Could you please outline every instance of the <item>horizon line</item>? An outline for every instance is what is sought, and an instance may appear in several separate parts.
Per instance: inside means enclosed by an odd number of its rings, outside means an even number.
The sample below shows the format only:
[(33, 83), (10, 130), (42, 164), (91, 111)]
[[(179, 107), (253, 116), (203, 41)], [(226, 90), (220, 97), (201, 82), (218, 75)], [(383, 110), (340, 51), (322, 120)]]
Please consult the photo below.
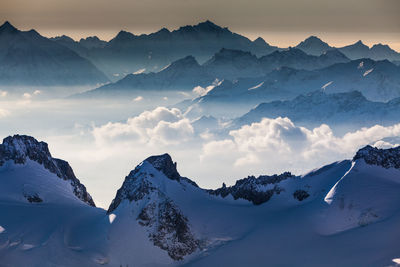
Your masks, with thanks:
[[(400, 43), (374, 42), (370, 42), (363, 40), (360, 38), (355, 38), (358, 40), (342, 45), (332, 44), (328, 41), (324, 41), (324, 38), (319, 37), (321, 33), (312, 33), (301, 31), (269, 31), (264, 33), (286, 34), (295, 34), (295, 33), (308, 37), (304, 37), (301, 39), (297, 38), (298, 41), (293, 41), (291, 45), (274, 44), (270, 42), (266, 38), (262, 36), (263, 34), (256, 33), (250, 34), (232, 30), (227, 26), (221, 26), (208, 19), (202, 20), (194, 24), (190, 24), (182, 25), (172, 29), (167, 27), (162, 27), (157, 30), (148, 31), (144, 31), (140, 33), (135, 33), (130, 30), (122, 28), (116, 31), (112, 29), (112, 37), (104, 38), (104, 36), (99, 36), (99, 34), (82, 34), (83, 31), (71, 30), (74, 32), (81, 32), (80, 37), (72, 36), (70, 31), (69, 34), (64, 31), (63, 33), (56, 33), (53, 31), (45, 31), (43, 32), (34, 28), (26, 29), (22, 29), (13, 25), (9, 19), (5, 19), (1, 26), (7, 23), (21, 31), (29, 31), (34, 30), (44, 37), (49, 38), (47, 39), (66, 36), (77, 42), (83, 39), (86, 39), (92, 37), (96, 37), (102, 41), (109, 42), (118, 36), (119, 32), (126, 32), (138, 37), (141, 36), (147, 36), (159, 32), (164, 29), (168, 30), (171, 33), (179, 30), (185, 27), (194, 27), (208, 22), (222, 29), (226, 29), (235, 34), (238, 34), (248, 39), (253, 42), (259, 38), (263, 39), (269, 46), (276, 46), (279, 48), (291, 48), (295, 47), (305, 40), (311, 37), (316, 37), (333, 48), (341, 48), (345, 46), (353, 45), (359, 42), (365, 45), (370, 49), (375, 45), (386, 45), (397, 53), (400, 53)], [(353, 34), (355, 33), (348, 32), (342, 33), (332, 32), (330, 33), (336, 35), (340, 34), (344, 35), (349, 34)], [(105, 30), (98, 30), (99, 31), (106, 32)], [(84, 32), (88, 32), (86, 29)]]

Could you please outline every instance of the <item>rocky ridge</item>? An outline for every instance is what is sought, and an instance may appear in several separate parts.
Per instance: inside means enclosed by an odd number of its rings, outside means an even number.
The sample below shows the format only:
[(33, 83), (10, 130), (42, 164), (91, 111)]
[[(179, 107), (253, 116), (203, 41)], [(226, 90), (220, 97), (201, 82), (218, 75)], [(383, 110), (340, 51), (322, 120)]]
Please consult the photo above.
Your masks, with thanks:
[(24, 135), (13, 135), (5, 138), (0, 146), (0, 167), (7, 161), (12, 161), (16, 164), (25, 164), (27, 160), (31, 160), (43, 165), (46, 169), (55, 174), (61, 179), (65, 180), (70, 182), (76, 197), (91, 206), (95, 207), (95, 203), (83, 184), (78, 180), (68, 162), (60, 159), (53, 158), (50, 153), (47, 143), (38, 141), (32, 137)]

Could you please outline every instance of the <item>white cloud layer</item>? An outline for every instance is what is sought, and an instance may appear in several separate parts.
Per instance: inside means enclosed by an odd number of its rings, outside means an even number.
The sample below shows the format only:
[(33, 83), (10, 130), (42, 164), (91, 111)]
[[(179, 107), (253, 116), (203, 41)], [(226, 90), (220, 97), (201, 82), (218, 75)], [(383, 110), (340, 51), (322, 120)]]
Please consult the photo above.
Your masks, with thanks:
[(98, 144), (112, 140), (113, 141), (123, 140), (145, 144), (156, 145), (161, 145), (178, 144), (187, 141), (193, 137), (194, 130), (189, 120), (184, 117), (179, 109), (174, 108), (170, 109), (163, 107), (159, 107), (151, 111), (146, 111), (135, 117), (129, 118), (125, 123), (112, 123), (110, 122), (102, 126), (93, 128), (93, 134)]
[(374, 144), (381, 147), (387, 147), (393, 145), (381, 139), (400, 136), (400, 124), (386, 127), (378, 125), (368, 128), (363, 128), (357, 131), (348, 133), (343, 136), (335, 136), (331, 128), (325, 124), (311, 130), (303, 127), (296, 126), (289, 118), (280, 118), (272, 119), (265, 118), (259, 122), (244, 126), (237, 130), (229, 131), (230, 138), (222, 140), (209, 142), (204, 144), (201, 159), (207, 161), (224, 158), (233, 165), (237, 167), (242, 167), (246, 165), (255, 165), (260, 164), (264, 166), (274, 166), (286, 164), (288, 169), (298, 169), (305, 165), (311, 166), (321, 161), (328, 162), (351, 157), (358, 149), (368, 144)]
[[(228, 135), (207, 131), (194, 131), (194, 127), (179, 109), (160, 107), (153, 110), (144, 112), (123, 122), (112, 122), (90, 129), (95, 141), (94, 146), (87, 146), (85, 151), (79, 153), (84, 161), (93, 160), (92, 165), (96, 162), (127, 162), (133, 159), (138, 162), (151, 155), (169, 152), (179, 164), (182, 175), (190, 177), (204, 187), (217, 187), (223, 182), (230, 184), (239, 179), (250, 175), (271, 174), (289, 171), (299, 174), (303, 174), (314, 168), (320, 167), (338, 160), (351, 159), (358, 149), (368, 144), (383, 148), (393, 147), (398, 142), (400, 135), (400, 124), (385, 127), (378, 125), (368, 128), (363, 128), (353, 132), (349, 132), (341, 136), (336, 135), (328, 125), (324, 124), (313, 129), (298, 126), (289, 119), (280, 117), (275, 119), (264, 118), (259, 122), (244, 126), (239, 129), (230, 131)], [(130, 163), (126, 165), (131, 167)]]

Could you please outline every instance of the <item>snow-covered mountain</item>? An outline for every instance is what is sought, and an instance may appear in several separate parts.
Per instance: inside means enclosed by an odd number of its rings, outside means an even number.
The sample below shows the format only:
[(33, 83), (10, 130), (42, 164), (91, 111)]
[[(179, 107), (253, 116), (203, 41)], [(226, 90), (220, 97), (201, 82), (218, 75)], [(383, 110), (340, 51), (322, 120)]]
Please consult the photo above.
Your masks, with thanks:
[[(43, 142), (39, 142), (32, 137), (23, 135), (16, 135), (5, 138), (0, 146), (0, 159), (1, 175), (8, 180), (1, 188), (2, 192), (1, 197), (12, 197), (15, 201), (30, 202), (36, 202), (40, 203), (64, 198), (81, 201), (91, 206), (95, 206), (92, 198), (85, 188), (75, 176), (73, 171), (68, 162), (60, 159), (53, 158), (50, 153), (47, 144)], [(55, 184), (59, 188), (46, 188), (47, 181), (50, 184)], [(23, 176), (33, 176), (28, 180)], [(41, 181), (41, 176), (43, 176), (45, 180)], [(6, 193), (10, 190), (10, 194)], [(59, 189), (60, 191), (52, 189)]]
[(307, 94), (314, 91), (322, 90), (327, 93), (335, 93), (359, 91), (370, 101), (389, 101), (400, 96), (400, 67), (386, 60), (382, 61), (376, 61), (369, 59), (361, 59), (343, 63), (338, 63), (325, 68), (311, 71), (305, 70), (299, 70), (286, 67), (281, 68), (259, 77), (241, 78), (233, 82), (226, 80), (221, 83), (206, 94), (195, 99), (181, 103), (176, 106), (187, 111), (188, 115), (195, 117), (203, 115), (224, 116), (228, 117), (239, 116), (255, 106), (263, 102), (270, 102), (276, 100), (290, 100), (301, 94)]
[(129, 74), (124, 78), (114, 83), (105, 85), (90, 92), (82, 94), (81, 97), (87, 96), (111, 94), (115, 96), (135, 93), (139, 90), (177, 90), (190, 91), (196, 86), (208, 87), (215, 81), (234, 80), (244, 77), (259, 77), (265, 75), (273, 70), (283, 67), (289, 67), (297, 69), (312, 70), (330, 66), (336, 63), (345, 63), (351, 61), (337, 50), (331, 50), (319, 56), (314, 56), (308, 55), (300, 50), (294, 48), (287, 50), (274, 52), (266, 56), (259, 58), (249, 52), (242, 51), (223, 48), (204, 64), (200, 65), (192, 55), (178, 60), (169, 65), (164, 69), (156, 73), (149, 73)]
[(367, 146), (357, 152), (353, 159), (334, 163), (300, 176), (288, 172), (278, 175), (252, 176), (239, 180), (233, 185), (211, 190), (202, 189), (193, 181), (180, 175), (175, 164), (169, 154), (149, 157), (128, 174), (107, 211), (94, 207), (74, 192), (76, 178), (71, 180), (55, 159), (51, 157), (46, 144), (26, 136), (13, 136), (5, 139), (1, 148), (0, 185), (0, 257), (3, 266), (197, 266), (242, 266), (246, 264), (253, 266), (388, 266), (399, 257), (400, 250), (396, 245), (400, 235), (396, 229), (400, 221), (400, 148), (380, 149)]
[(88, 60), (80, 56), (74, 51), (56, 43), (42, 36), (34, 30), (26, 31), (21, 31), (17, 29), (8, 22), (5, 22), (0, 28), (0, 85), (7, 85), (51, 86), (82, 85), (94, 85), (108, 82), (108, 78), (100, 71)]
[[(185, 26), (173, 31), (164, 28), (154, 33), (148, 34), (136, 35), (126, 31), (121, 31), (111, 40), (107, 42), (102, 40), (95, 36), (86, 38), (76, 41), (65, 35), (48, 39), (42, 36), (34, 30), (26, 31), (19, 31), (8, 22), (4, 23), (0, 31), (0, 41), (2, 65), (0, 67), (0, 77), (3, 84), (28, 85), (79, 85), (104, 83), (109, 80), (116, 81), (132, 73), (142, 72), (158, 72), (175, 61), (191, 55), (201, 64), (209, 60), (219, 51), (231, 54), (234, 50), (248, 52), (257, 57), (262, 57), (270, 54), (275, 51), (291, 52), (287, 55), (279, 53), (264, 59), (263, 69), (253, 68), (255, 63), (251, 59), (242, 71), (240, 77), (256, 76), (261, 72), (278, 67), (286, 66), (301, 69), (313, 69), (325, 67), (333, 63), (346, 62), (346, 57), (351, 59), (370, 58), (377, 60), (387, 59), (393, 61), (400, 61), (400, 54), (386, 45), (377, 44), (369, 48), (360, 42), (337, 49), (347, 57), (340, 56), (337, 51), (333, 54), (329, 54), (331, 50), (337, 50), (315, 36), (311, 36), (295, 47), (310, 55), (319, 56), (325, 53), (331, 56), (318, 59), (305, 57), (294, 59), (289, 55), (297, 50), (290, 49), (284, 49), (269, 45), (262, 37), (252, 41), (241, 35), (232, 32), (227, 28), (221, 27), (208, 20), (192, 26)], [(233, 67), (234, 69), (243, 66), (246, 62), (245, 58), (241, 58)], [(229, 68), (226, 69), (224, 74), (229, 74)], [(234, 79), (228, 76), (223, 78)]]
[(362, 127), (370, 127), (377, 124), (382, 125), (392, 125), (398, 123), (398, 115), (400, 112), (400, 98), (394, 99), (388, 102), (374, 102), (366, 99), (360, 92), (356, 91), (345, 93), (338, 93), (328, 94), (321, 90), (307, 94), (301, 95), (291, 100), (281, 101), (276, 101), (260, 104), (241, 117), (233, 121), (232, 127), (238, 128), (243, 125), (249, 125), (254, 122), (258, 122), (263, 118), (287, 117), (297, 124), (309, 127), (315, 127), (324, 123), (335, 129), (339, 127), (348, 131), (352, 129), (356, 130)]
[(196, 60), (193, 56), (188, 56), (174, 62), (159, 72), (155, 73), (154, 72), (148, 73), (130, 74), (115, 83), (108, 84), (93, 90), (77, 95), (77, 97), (108, 96), (112, 95), (116, 97), (123, 97), (130, 94), (135, 94), (136, 92), (141, 90), (146, 91), (178, 91), (176, 90), (190, 91), (197, 86), (201, 86), (205, 87), (213, 83), (216, 76), (208, 73)]

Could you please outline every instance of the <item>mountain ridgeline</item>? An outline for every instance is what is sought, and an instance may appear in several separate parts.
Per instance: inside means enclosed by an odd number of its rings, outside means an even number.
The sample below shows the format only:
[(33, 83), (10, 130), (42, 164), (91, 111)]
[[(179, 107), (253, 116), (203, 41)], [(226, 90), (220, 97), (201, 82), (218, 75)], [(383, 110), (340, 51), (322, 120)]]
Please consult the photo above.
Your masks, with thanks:
[[(288, 253), (310, 257), (306, 264), (296, 263), (301, 266), (315, 266), (326, 265), (326, 261), (343, 266), (365, 265), (372, 262), (377, 266), (387, 265), (399, 251), (392, 243), (400, 237), (395, 230), (400, 220), (400, 148), (382, 149), (367, 146), (359, 150), (353, 159), (333, 163), (300, 176), (287, 172), (277, 175), (252, 176), (239, 180), (233, 185), (211, 190), (202, 189), (193, 181), (180, 175), (170, 155), (164, 154), (147, 158), (128, 174), (107, 211), (96, 208), (85, 188), (76, 178), (68, 164), (64, 161), (52, 158), (45, 142), (39, 142), (30, 136), (16, 135), (5, 138), (0, 148), (0, 254), (3, 264), (15, 266), (48, 266), (53, 265), (74, 266), (78, 265), (93, 266), (103, 265), (110, 266), (153, 266), (163, 264), (178, 266), (182, 264), (193, 266), (215, 266), (223, 262), (231, 266), (240, 266), (243, 261), (259, 266), (281, 264), (289, 266), (295, 263), (293, 257), (286, 257), (272, 249), (278, 245)], [(343, 257), (349, 253), (355, 254), (360, 248), (365, 252), (361, 256)], [(334, 254), (324, 254), (327, 248), (334, 250)], [(382, 252), (378, 255), (374, 252), (378, 249)]]
[[(147, 89), (159, 86), (163, 89), (176, 86), (188, 90), (193, 86), (206, 84), (213, 78), (234, 80), (241, 77), (253, 77), (262, 75), (277, 68), (286, 67), (304, 70), (313, 70), (362, 58), (370, 58), (374, 60), (387, 60), (396, 62), (400, 60), (399, 54), (387, 45), (377, 44), (370, 48), (360, 42), (345, 47), (337, 48), (332, 47), (315, 36), (308, 38), (294, 48), (280, 48), (270, 45), (261, 38), (252, 41), (245, 37), (208, 21), (191, 26), (185, 26), (172, 31), (164, 28), (154, 33), (149, 34), (135, 35), (126, 31), (120, 31), (111, 41), (104, 41), (95, 36), (89, 37), (76, 41), (65, 35), (52, 38), (44, 37), (34, 30), (20, 31), (6, 21), (0, 28), (0, 81), (1, 85), (20, 86), (71, 86), (88, 85), (93, 86), (117, 81), (127, 76), (128, 80), (114, 85), (119, 88), (124, 87)], [(207, 71), (207, 75), (195, 78), (191, 84), (180, 80), (177, 84), (157, 81), (158, 77), (153, 75), (146, 78), (142, 75), (132, 78), (131, 73), (143, 73), (159, 72), (171, 67), (172, 63), (181, 60), (189, 56), (193, 57)], [(176, 75), (184, 75), (187, 80), (192, 73), (183, 73), (177, 72)]]
[(0, 28), (0, 84), (4, 86), (59, 86), (96, 85), (108, 82), (109, 80), (91, 61), (79, 55), (75, 52), (44, 37), (34, 30), (26, 31), (21, 31), (17, 29), (8, 22), (5, 22)]
[(232, 97), (240, 98), (244, 95), (254, 101), (263, 100), (278, 100), (294, 98), (300, 94), (322, 89), (329, 93), (346, 92), (357, 90), (362, 91), (367, 98), (382, 101), (387, 101), (400, 96), (399, 81), (400, 67), (386, 60), (376, 61), (369, 59), (350, 60), (338, 50), (331, 50), (319, 56), (311, 56), (296, 48), (280, 51), (258, 58), (250, 53), (236, 50), (222, 49), (208, 61), (201, 65), (191, 56), (175, 61), (159, 72), (151, 73), (130, 74), (118, 81), (78, 95), (78, 97), (109, 96), (119, 97), (132, 96), (141, 91), (182, 91), (191, 92), (194, 87), (199, 86), (205, 88), (210, 86), (214, 87), (204, 98), (218, 97), (221, 101), (227, 102), (231, 101), (236, 102)]

